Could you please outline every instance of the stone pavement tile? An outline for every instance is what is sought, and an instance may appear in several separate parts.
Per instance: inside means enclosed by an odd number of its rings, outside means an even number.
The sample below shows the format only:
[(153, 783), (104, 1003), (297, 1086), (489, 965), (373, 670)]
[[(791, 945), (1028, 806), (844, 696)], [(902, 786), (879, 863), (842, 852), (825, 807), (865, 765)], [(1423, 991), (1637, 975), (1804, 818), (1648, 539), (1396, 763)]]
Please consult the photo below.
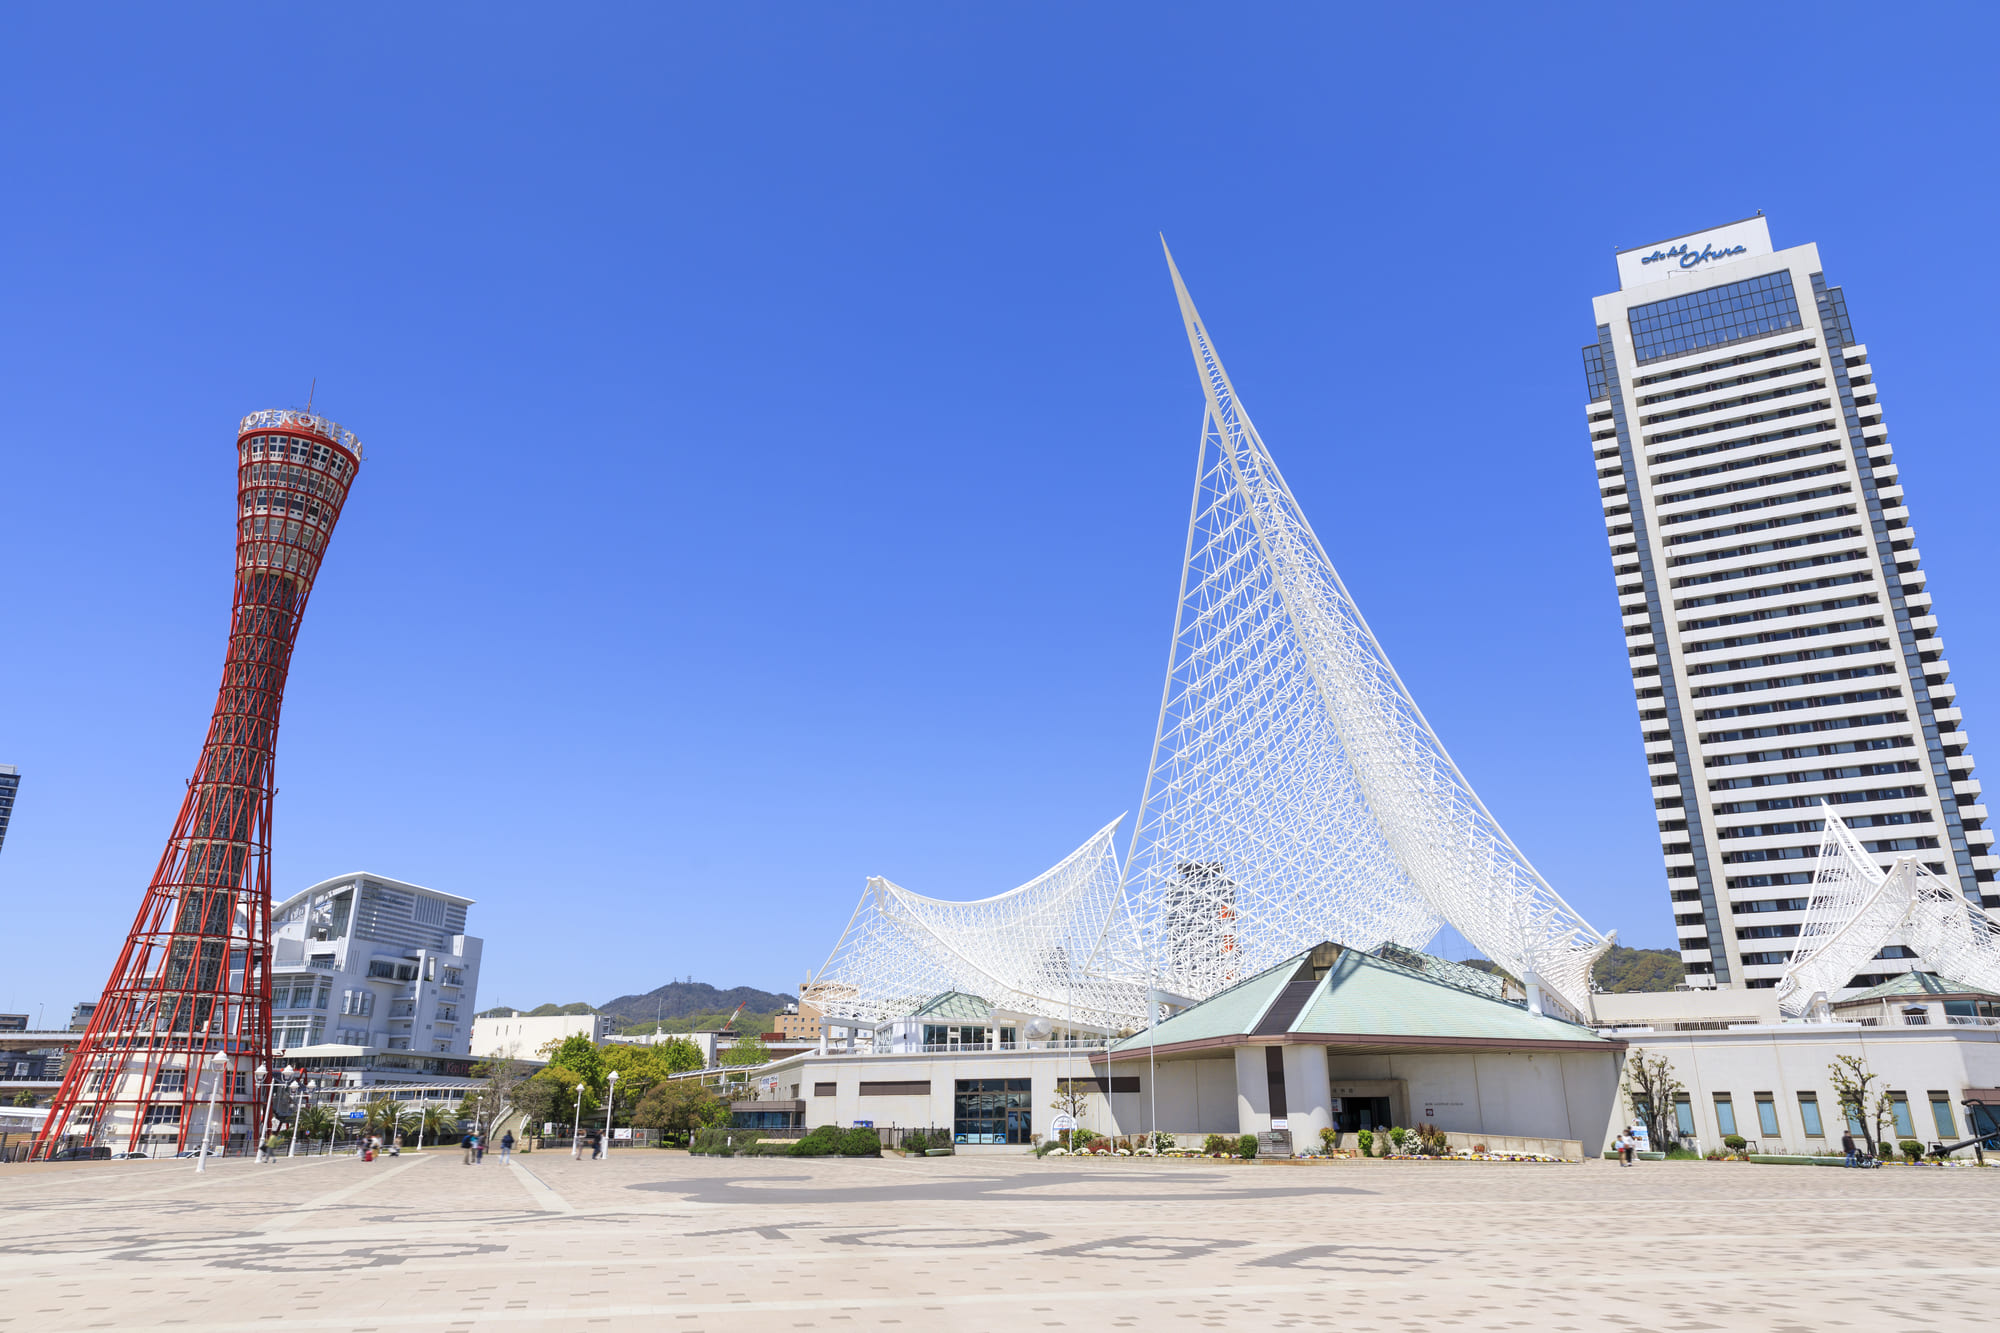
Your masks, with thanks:
[(1138, 1328), (1947, 1330), (1985, 1326), (2000, 1285), (2000, 1263), (1981, 1242), (2000, 1219), (2000, 1172), (1891, 1170), (1868, 1172), (1700, 1163), (1542, 1166), (1351, 1162), (1312, 1165), (1041, 1161), (1017, 1157), (714, 1160), (630, 1149), (594, 1163), (547, 1152), (468, 1168), (451, 1152), (362, 1163), (352, 1157), (270, 1165), (226, 1161), (197, 1176), (185, 1161), (0, 1167), (0, 1333), (21, 1329), (413, 1329), (895, 1329)]

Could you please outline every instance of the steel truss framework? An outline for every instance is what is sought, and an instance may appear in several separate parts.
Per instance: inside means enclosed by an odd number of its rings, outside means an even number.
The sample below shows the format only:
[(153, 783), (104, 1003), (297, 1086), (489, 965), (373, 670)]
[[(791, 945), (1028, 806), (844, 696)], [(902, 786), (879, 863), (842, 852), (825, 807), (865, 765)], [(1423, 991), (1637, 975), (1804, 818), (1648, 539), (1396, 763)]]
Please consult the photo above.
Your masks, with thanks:
[[(938, 902), (874, 879), (842, 942), (816, 978), (831, 1009), (887, 1018), (943, 988), (1012, 996), (1018, 1007), (1063, 1017), (1072, 993), (1093, 998), (1076, 1010), (1138, 1020), (1147, 985), (1199, 1000), (1326, 939), (1370, 950), (1386, 942), (1421, 948), (1447, 922), (1487, 956), (1527, 982), (1558, 1012), (1587, 1015), (1590, 965), (1611, 944), (1562, 900), (1507, 837), (1452, 762), (1371, 632), (1241, 404), (1169, 254), (1168, 263), (1206, 399), (1180, 599), (1155, 743), (1134, 841), (1116, 893), (1060, 891), (1086, 857), (1095, 883), (1108, 863), (1110, 827), (1033, 885), (973, 905)], [(1048, 971), (1058, 959), (1071, 967), (1066, 977)]]
[(1915, 950), (1939, 974), (1982, 989), (2000, 991), (2000, 924), (1966, 897), (1957, 884), (1938, 878), (1915, 856), (1903, 856), (1880, 868), (1846, 824), (1827, 807), (1823, 837), (1810, 898), (1791, 963), (1777, 982), (1779, 1004), (1785, 1014), (1825, 1016), (1827, 999), (1850, 984), (1883, 947), (1898, 940)]
[(948, 901), (921, 896), (878, 876), (871, 878), (839, 944), (801, 997), (828, 1013), (872, 1022), (909, 1015), (939, 993), (956, 990), (981, 997), (1000, 1010), (1069, 1019), (1093, 1027), (1123, 1027), (1145, 1008), (1143, 980), (1113, 974), (1106, 966), (1106, 931), (1120, 929), (1119, 870), (1113, 842), (1122, 815), (1041, 876), (1011, 891), (976, 901)]
[(46, 1157), (67, 1141), (127, 1149), (167, 1140), (177, 1150), (208, 1137), (250, 1136), (258, 1127), (262, 1102), (254, 1072), (270, 1057), (270, 838), (275, 746), (288, 667), (313, 580), (362, 457), (358, 440), (331, 421), (303, 412), (252, 413), (239, 423), (239, 507), (233, 612), (221, 687), (194, 775), (123, 949), (60, 1086), (35, 1152)]

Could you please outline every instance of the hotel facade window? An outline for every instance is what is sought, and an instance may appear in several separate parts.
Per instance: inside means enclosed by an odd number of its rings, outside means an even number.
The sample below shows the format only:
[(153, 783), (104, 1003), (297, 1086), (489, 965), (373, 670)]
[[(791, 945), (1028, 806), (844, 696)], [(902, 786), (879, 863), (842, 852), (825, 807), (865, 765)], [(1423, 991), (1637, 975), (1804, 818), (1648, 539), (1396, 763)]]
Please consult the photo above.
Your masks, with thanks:
[[(1865, 841), (1882, 866), (1911, 853), (1974, 902), (2000, 907), (1992, 838), (1889, 432), (1868, 347), (1856, 340), (1843, 289), (1828, 284), (1814, 244), (1774, 251), (1762, 216), (1619, 254), (1620, 291), (1594, 299), (1596, 338), (1583, 349), (1586, 415), (1669, 893), (1686, 977), (1692, 985), (1768, 987), (1785, 971), (1792, 950), (1754, 942), (1795, 937), (1828, 806), (1857, 828), (1916, 827)], [(1870, 986), (1926, 964), (1895, 945), (1852, 982)]]

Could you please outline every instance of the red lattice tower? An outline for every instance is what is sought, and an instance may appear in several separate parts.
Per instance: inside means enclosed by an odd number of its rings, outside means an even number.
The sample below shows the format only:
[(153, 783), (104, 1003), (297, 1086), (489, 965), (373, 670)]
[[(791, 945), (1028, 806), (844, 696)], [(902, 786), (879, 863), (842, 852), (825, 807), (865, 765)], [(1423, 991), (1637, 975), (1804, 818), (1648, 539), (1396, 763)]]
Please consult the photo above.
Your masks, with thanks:
[(270, 835), (275, 749), (284, 687), (298, 630), (317, 571), (361, 459), (360, 442), (331, 421), (301, 411), (266, 411), (244, 417), (239, 428), (239, 509), (234, 606), (221, 687), (198, 765), (131, 932), (56, 1095), (35, 1155), (46, 1157), (62, 1146), (174, 1149), (247, 1137), (258, 1126), (263, 1106), (255, 1071), (270, 1060)]

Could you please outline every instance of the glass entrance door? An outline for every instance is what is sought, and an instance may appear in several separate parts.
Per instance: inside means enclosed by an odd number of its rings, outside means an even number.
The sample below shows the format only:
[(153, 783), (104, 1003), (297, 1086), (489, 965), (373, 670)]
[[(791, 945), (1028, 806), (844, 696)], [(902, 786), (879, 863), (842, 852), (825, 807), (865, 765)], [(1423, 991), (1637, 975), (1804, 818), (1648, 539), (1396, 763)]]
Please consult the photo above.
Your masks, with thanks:
[(1344, 1134), (1366, 1129), (1373, 1131), (1389, 1127), (1391, 1123), (1390, 1099), (1386, 1097), (1343, 1097), (1341, 1110), (1335, 1118), (1337, 1128)]

